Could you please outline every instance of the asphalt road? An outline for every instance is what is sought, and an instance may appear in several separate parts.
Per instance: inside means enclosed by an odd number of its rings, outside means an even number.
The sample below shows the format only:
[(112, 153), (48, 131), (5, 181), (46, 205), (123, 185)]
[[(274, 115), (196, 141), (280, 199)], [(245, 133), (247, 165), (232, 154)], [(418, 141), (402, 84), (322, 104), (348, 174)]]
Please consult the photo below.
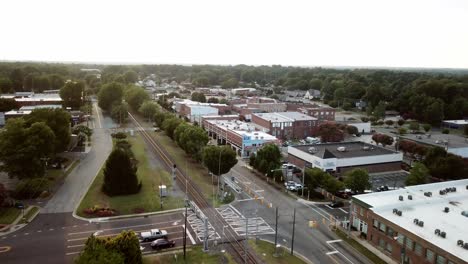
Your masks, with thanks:
[(108, 130), (113, 124), (112, 120), (103, 117), (101, 110), (97, 107), (97, 103), (93, 102), (94, 116), (94, 126), (92, 138), (92, 147), (89, 153), (83, 154), (82, 153), (80, 162), (66, 178), (63, 184), (54, 195), (41, 210), (41, 213), (52, 213), (73, 212), (78, 205), (82, 196), (85, 194), (91, 184), (110, 153), (112, 148), (112, 141), (110, 136)]
[[(78, 255), (83, 248), (86, 240), (90, 235), (98, 231), (98, 237), (105, 237), (114, 236), (125, 230), (132, 230), (136, 232), (149, 231), (150, 229), (157, 228), (167, 230), (169, 234), (168, 239), (176, 241), (176, 247), (182, 246), (184, 218), (182, 212), (175, 212), (175, 213), (145, 217), (115, 220), (110, 222), (94, 223), (73, 218), (70, 213), (41, 214), (30, 224), (24, 228), (14, 233), (0, 237), (0, 247), (7, 246), (12, 248), (9, 251), (0, 253), (0, 263), (4, 264), (15, 263), (15, 264), (42, 263), (53, 264), (72, 263), (74, 258)], [(195, 234), (189, 225), (187, 226), (189, 233), (187, 241), (188, 245), (198, 243), (195, 238)], [(143, 254), (148, 254), (153, 252), (150, 246), (150, 242), (142, 243), (143, 248)]]
[[(279, 216), (278, 223), (278, 244), (291, 248), (293, 219), (293, 211), (296, 207), (296, 219), (294, 251), (304, 256), (314, 263), (371, 263), (369, 260), (357, 252), (338, 238), (329, 228), (331, 215), (338, 216), (340, 220), (347, 214), (339, 209), (335, 210), (322, 205), (302, 203), (287, 194), (282, 190), (278, 190), (251, 173), (250, 170), (243, 166), (245, 162), (241, 161), (232, 169), (230, 176), (236, 177), (236, 181), (241, 185), (247, 186), (251, 189), (256, 191), (257, 196), (264, 199), (263, 205), (258, 199), (249, 199), (239, 200), (233, 203), (233, 206), (247, 218), (252, 217), (261, 216), (274, 230), (275, 226), (275, 208), (278, 207)], [(261, 235), (260, 237), (274, 242), (274, 235), (270, 234), (268, 235)], [(315, 228), (309, 227), (309, 221), (316, 221), (319, 225)], [(251, 193), (250, 197), (254, 198), (255, 194)], [(272, 208), (268, 206), (271, 202)], [(344, 207), (344, 211), (349, 212)]]

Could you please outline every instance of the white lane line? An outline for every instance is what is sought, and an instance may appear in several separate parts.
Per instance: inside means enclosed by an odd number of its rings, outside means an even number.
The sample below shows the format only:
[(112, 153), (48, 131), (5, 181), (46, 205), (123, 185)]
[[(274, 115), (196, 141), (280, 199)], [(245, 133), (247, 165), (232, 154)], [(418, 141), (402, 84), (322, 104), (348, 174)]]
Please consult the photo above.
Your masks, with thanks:
[(24, 233), (24, 235), (29, 235), (29, 233)]
[(84, 244), (81, 244), (77, 245), (67, 246), (67, 248), (83, 247), (86, 245)]
[(330, 255), (340, 253), (339, 251), (330, 251), (332, 252), (327, 252), (326, 255)]
[[(196, 243), (189, 230), (187, 228), (187, 234), (192, 243), (192, 245), (196, 244)], [(185, 225), (183, 225), (183, 226), (185, 230)]]
[(76, 228), (77, 226), (78, 225), (74, 225), (73, 228)]
[(41, 233), (43, 231), (41, 230), (37, 230), (38, 233)]
[(342, 240), (340, 239), (336, 240), (333, 240), (327, 241), (325, 242), (329, 244), (333, 243), (342, 242)]
[(80, 252), (72, 252), (64, 254), (68, 256), (69, 255), (79, 254), (82, 252), (78, 251)]
[(96, 113), (98, 121), (99, 127), (100, 128), (102, 128), (101, 122), (99, 114), (99, 110), (98, 109), (97, 104), (93, 105), (95, 106)]
[[(66, 240), (69, 242), (74, 241), (85, 240), (89, 238), (87, 237), (82, 237), (78, 238), (70, 239)], [(119, 234), (120, 233), (111, 233), (113, 234), (108, 234), (96, 236), (99, 237), (104, 237), (115, 236)], [(182, 227), (183, 226), (171, 226), (167, 227), (163, 227), (160, 229), (170, 229)], [(133, 230), (137, 232), (141, 232), (150, 231), (147, 229), (143, 229), (145, 230)], [(173, 231), (172, 235), (174, 233)], [(170, 232), (169, 235), (171, 234)], [(102, 234), (102, 231), (101, 232)]]
[(49, 231), (54, 231), (54, 229), (52, 228), (50, 228)]
[(330, 209), (336, 209), (334, 208), (333, 208), (327, 204), (325, 206), (329, 208)]
[(338, 209), (347, 214), (350, 213), (345, 210), (341, 208)]
[[(162, 222), (147, 224), (138, 225), (121, 227), (115, 228), (114, 228), (105, 229), (99, 230), (103, 232), (107, 231), (123, 229), (139, 227), (155, 225), (169, 223), (173, 223), (173, 221), (165, 221), (167, 222)], [(69, 236), (74, 235), (84, 234), (89, 233), (93, 233), (97, 230), (92, 230), (88, 231), (84, 231), (80, 232), (68, 233)]]

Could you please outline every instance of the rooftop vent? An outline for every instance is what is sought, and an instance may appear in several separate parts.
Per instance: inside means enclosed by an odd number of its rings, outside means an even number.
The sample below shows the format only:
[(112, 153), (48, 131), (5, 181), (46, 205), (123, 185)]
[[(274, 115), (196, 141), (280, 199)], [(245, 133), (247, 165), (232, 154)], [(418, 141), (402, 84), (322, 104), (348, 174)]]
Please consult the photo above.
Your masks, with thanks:
[(408, 200), (412, 200), (413, 199), (412, 195), (408, 195)]
[(420, 223), (418, 222), (420, 221), (416, 218), (412, 221), (416, 224)]
[(424, 195), (428, 197), (431, 197), (432, 196), (432, 192), (425, 192)]
[(400, 201), (403, 201), (404, 199), (402, 195), (400, 195), (399, 198)]
[(444, 210), (445, 213), (448, 213), (450, 211), (449, 208), (450, 207), (445, 207)]
[(423, 227), (424, 225), (424, 221), (419, 221), (418, 224), (418, 226)]
[(463, 248), (468, 250), (468, 243), (465, 243), (463, 247)]
[(457, 243), (458, 246), (462, 246), (463, 248), (464, 242), (463, 240), (458, 240)]
[(396, 214), (399, 216), (402, 216), (402, 211), (398, 210)]
[(341, 152), (345, 152), (346, 151), (346, 147), (342, 146), (341, 146), (337, 148), (337, 151)]
[(446, 232), (441, 232), (440, 235), (442, 238), (446, 238)]
[(398, 209), (394, 208), (393, 211), (393, 212), (395, 215), (398, 211)]
[(435, 232), (433, 232), (437, 235), (440, 235), (440, 229), (435, 229)]
[(444, 190), (440, 190), (439, 193), (441, 195), (445, 195), (446, 193), (446, 191)]

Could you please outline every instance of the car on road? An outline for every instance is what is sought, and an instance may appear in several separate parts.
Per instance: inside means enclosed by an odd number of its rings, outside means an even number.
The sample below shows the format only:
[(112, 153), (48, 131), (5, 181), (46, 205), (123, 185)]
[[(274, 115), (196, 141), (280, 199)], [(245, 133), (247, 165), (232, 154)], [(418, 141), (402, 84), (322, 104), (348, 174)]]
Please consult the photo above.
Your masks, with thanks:
[(333, 208), (339, 208), (344, 206), (344, 202), (340, 201), (335, 201), (329, 204), (329, 206)]
[(386, 184), (385, 186), (381, 186), (377, 188), (377, 192), (379, 192), (388, 191), (389, 189), (389, 188)]
[(162, 238), (167, 238), (168, 233), (167, 232), (166, 230), (154, 229), (149, 230), (151, 231), (146, 232), (142, 232), (140, 233), (140, 237), (143, 242), (153, 241)]
[(157, 250), (167, 248), (171, 248), (175, 246), (175, 241), (173, 240), (161, 239), (157, 239), (151, 243), (151, 248)]
[(289, 181), (285, 183), (286, 189), (290, 191), (297, 191), (303, 188), (303, 185), (299, 183), (297, 183), (293, 181)]

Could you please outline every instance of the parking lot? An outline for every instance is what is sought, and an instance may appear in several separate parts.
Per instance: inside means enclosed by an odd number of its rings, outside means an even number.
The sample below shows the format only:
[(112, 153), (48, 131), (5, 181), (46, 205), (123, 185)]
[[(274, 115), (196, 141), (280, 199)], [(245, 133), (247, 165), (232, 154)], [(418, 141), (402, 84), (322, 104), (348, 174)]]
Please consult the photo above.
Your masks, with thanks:
[(344, 220), (345, 218), (348, 219), (349, 217), (349, 209), (350, 209), (348, 200), (347, 202), (346, 200), (344, 203), (344, 206), (337, 208), (333, 208), (327, 204), (322, 204), (316, 205), (320, 208), (328, 213), (334, 217), (338, 220)]
[(401, 188), (405, 187), (405, 181), (408, 174), (408, 172), (404, 171), (399, 171), (395, 172), (391, 172), (375, 173), (369, 175), (370, 181), (372, 185), (372, 191), (377, 191), (377, 188), (381, 186), (388, 186), (390, 190), (391, 189), (397, 188)]

